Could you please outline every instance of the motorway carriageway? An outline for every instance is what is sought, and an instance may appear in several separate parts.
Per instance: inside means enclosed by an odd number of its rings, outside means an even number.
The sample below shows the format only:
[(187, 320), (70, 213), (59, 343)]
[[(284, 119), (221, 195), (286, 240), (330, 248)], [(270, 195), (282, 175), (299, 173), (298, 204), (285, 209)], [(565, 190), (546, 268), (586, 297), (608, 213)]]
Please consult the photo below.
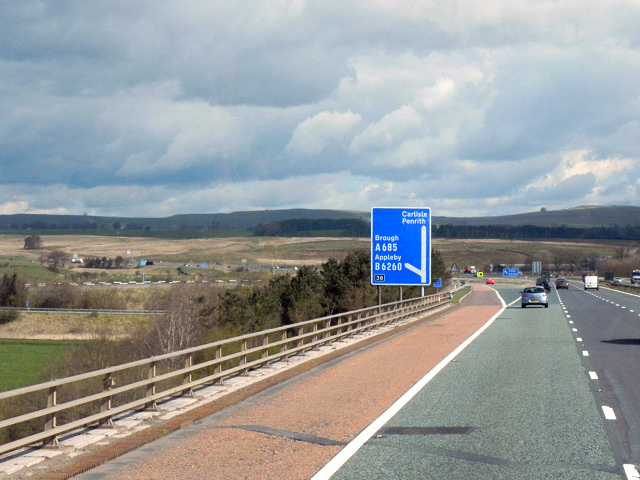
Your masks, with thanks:
[(378, 479), (402, 478), (529, 479), (549, 478), (612, 479), (635, 478), (635, 469), (618, 461), (605, 432), (605, 416), (595, 401), (569, 326), (554, 290), (549, 308), (519, 308), (519, 287), (495, 285), (500, 294), (485, 286), (476, 285), (459, 309), (440, 316), (386, 340), (333, 361), (189, 426), (75, 478), (80, 480), (173, 478), (177, 480), (197, 478)]

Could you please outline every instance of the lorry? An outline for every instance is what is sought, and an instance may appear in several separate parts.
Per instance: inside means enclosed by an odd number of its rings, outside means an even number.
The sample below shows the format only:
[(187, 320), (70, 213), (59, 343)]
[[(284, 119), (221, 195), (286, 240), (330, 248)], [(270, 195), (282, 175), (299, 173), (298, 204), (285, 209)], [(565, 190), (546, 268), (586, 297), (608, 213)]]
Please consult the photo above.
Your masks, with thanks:
[(464, 273), (468, 273), (474, 275), (476, 274), (476, 267), (474, 266), (465, 266)]
[(633, 270), (631, 274), (631, 284), (640, 284), (640, 270)]
[(584, 290), (590, 289), (594, 289), (599, 290), (598, 281), (598, 277), (595, 275), (585, 275), (584, 278)]

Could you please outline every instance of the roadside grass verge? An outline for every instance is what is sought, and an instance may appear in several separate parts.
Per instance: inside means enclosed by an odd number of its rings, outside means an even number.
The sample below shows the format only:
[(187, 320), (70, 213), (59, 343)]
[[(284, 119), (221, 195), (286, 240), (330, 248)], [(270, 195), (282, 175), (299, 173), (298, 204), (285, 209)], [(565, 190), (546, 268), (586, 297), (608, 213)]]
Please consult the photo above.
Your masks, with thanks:
[(471, 288), (471, 286), (466, 286), (458, 290), (453, 294), (452, 299), (452, 303), (456, 304), (460, 302), (460, 301), (464, 296), (470, 292)]

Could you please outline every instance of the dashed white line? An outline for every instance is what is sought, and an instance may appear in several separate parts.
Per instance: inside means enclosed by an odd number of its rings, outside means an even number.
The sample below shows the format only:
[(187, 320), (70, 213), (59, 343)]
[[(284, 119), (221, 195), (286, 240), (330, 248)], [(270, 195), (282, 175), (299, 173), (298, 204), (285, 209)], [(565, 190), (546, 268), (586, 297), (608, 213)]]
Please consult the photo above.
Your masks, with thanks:
[[(624, 464), (623, 467), (627, 480), (640, 480), (640, 473), (634, 464)], [(608, 406), (601, 406), (606, 420), (616, 420), (617, 418), (613, 409)], [(589, 371), (588, 373), (591, 380), (598, 380), (599, 378), (595, 371)], [(614, 302), (599, 296), (596, 297), (599, 298), (609, 303), (614, 304)], [(583, 349), (582, 356), (589, 357), (589, 352)], [(628, 309), (628, 312), (635, 313), (635, 309)], [(576, 339), (577, 342), (582, 342), (582, 338), (578, 337)], [(566, 318), (570, 318), (570, 316), (565, 309)], [(568, 324), (573, 324), (573, 321), (569, 321)], [(623, 310), (628, 307), (622, 306)], [(573, 331), (578, 331), (574, 327)], [(618, 303), (616, 306), (620, 306)], [(640, 314), (638, 314), (639, 318)]]
[(637, 470), (635, 466), (636, 465), (628, 464), (624, 464), (623, 466), (625, 474), (628, 480), (636, 480), (640, 479), (640, 475)]
[(616, 420), (616, 416), (614, 411), (612, 407), (606, 406), (602, 406), (603, 414), (604, 412), (605, 419), (610, 420)]

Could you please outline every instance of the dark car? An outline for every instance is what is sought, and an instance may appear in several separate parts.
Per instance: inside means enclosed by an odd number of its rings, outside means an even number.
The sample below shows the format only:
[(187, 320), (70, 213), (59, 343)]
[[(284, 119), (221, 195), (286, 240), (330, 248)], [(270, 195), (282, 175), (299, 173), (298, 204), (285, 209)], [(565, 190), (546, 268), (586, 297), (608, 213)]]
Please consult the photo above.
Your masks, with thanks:
[(544, 288), (544, 289), (547, 293), (551, 291), (551, 288), (546, 278), (542, 277), (543, 278), (539, 278), (536, 282), (536, 286), (540, 286)]
[(521, 307), (524, 308), (529, 305), (544, 305), (545, 308), (548, 308), (548, 298), (547, 293), (544, 287), (536, 285), (537, 286), (527, 287), (521, 292)]
[(556, 289), (569, 289), (569, 283), (566, 279), (562, 278), (558, 278), (556, 281), (555, 286), (556, 284)]

